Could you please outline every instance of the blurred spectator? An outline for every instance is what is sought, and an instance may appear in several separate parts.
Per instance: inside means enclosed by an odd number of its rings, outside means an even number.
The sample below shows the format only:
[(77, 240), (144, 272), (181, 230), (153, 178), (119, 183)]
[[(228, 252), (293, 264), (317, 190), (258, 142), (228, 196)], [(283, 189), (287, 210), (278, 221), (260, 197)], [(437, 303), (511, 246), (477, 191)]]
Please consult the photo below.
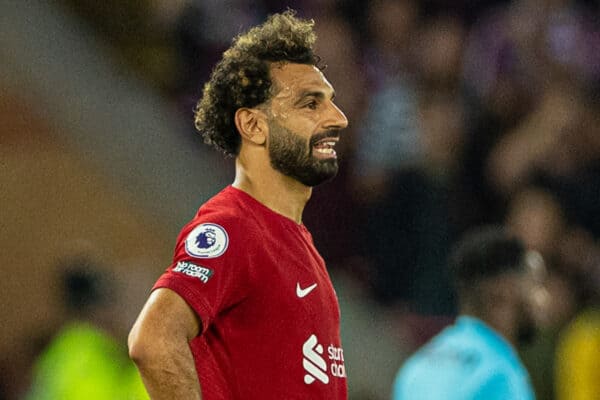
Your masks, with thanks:
[[(564, 342), (591, 325), (587, 309), (593, 308), (600, 277), (598, 264), (600, 232), (600, 32), (597, 0), (503, 0), (477, 1), (422, 0), (394, 1), (294, 0), (287, 3), (305, 17), (314, 18), (319, 38), (317, 52), (336, 80), (337, 99), (351, 121), (340, 142), (340, 175), (329, 185), (316, 189), (304, 217), (331, 266), (353, 272), (365, 286), (371, 285), (373, 298), (399, 312), (402, 323), (414, 336), (412, 345), (428, 339), (457, 312), (444, 260), (456, 238), (468, 228), (483, 223), (504, 223), (531, 248), (541, 252), (548, 265), (547, 289), (550, 295), (551, 317), (533, 344), (521, 349), (524, 363), (530, 368), (538, 399), (552, 399), (554, 361), (560, 370), (558, 396), (575, 378), (566, 376), (560, 360), (568, 360), (579, 345), (562, 344), (562, 355), (555, 359), (554, 351), (559, 331), (573, 318), (573, 326), (564, 331)], [(58, 4), (78, 17), (103, 41), (123, 73), (161, 91), (165, 100), (173, 102), (191, 129), (173, 135), (186, 135), (198, 146), (202, 138), (193, 131), (192, 110), (211, 69), (234, 35), (270, 13), (283, 10), (282, 2), (271, 0), (157, 0), (106, 2), (61, 0)], [(29, 361), (24, 351), (15, 350), (17, 361), (2, 360), (8, 396), (23, 384), (15, 378)], [(201, 157), (211, 157), (221, 171), (232, 166), (200, 145)], [(48, 343), (38, 331), (28, 353)]]
[[(598, 134), (598, 104), (593, 97), (571, 83), (557, 80), (549, 86), (535, 111), (520, 126), (500, 141), (492, 153), (489, 163), (490, 176), (499, 194), (512, 203), (525, 197), (519, 195), (521, 189), (532, 183), (542, 188), (548, 193), (536, 207), (541, 211), (550, 198), (554, 208), (559, 208), (563, 227), (557, 227), (550, 219), (532, 218), (518, 222), (518, 218), (513, 218), (516, 224), (521, 224), (525, 234), (537, 233), (539, 237), (531, 237), (533, 246), (546, 246), (539, 251), (555, 253), (550, 255), (565, 274), (576, 281), (583, 301), (585, 301), (590, 272), (598, 252), (595, 242), (600, 235), (600, 212), (598, 200), (600, 183), (600, 142)], [(553, 240), (547, 237), (551, 233), (558, 236)], [(552, 223), (545, 229), (541, 229), (546, 222)]]
[(512, 196), (506, 215), (506, 225), (523, 240), (528, 248), (534, 249), (542, 253), (546, 260), (556, 260), (559, 255), (558, 244), (567, 229), (567, 222), (563, 210), (552, 195), (543, 189), (529, 185)]
[(513, 130), (507, 133), (492, 150), (488, 164), (489, 178), (500, 195), (507, 196), (520, 187), (532, 181), (536, 172), (543, 168), (553, 172), (571, 169), (578, 158), (575, 145), (578, 141), (575, 137), (581, 136), (585, 129), (581, 121), (584, 114), (584, 107), (581, 94), (576, 86), (567, 81), (554, 80), (544, 91), (538, 103), (529, 115)]
[(600, 358), (600, 308), (596, 307), (579, 314), (562, 333), (560, 339), (556, 356), (556, 384), (556, 400), (588, 400), (600, 398), (600, 371), (597, 366)]
[(494, 127), (487, 127), (488, 134), (496, 134), (496, 130), (504, 128), (526, 113), (527, 109), (526, 105), (533, 94), (536, 86), (535, 64), (535, 28), (540, 16), (535, 7), (519, 7), (524, 1), (517, 0), (506, 6), (495, 8), (480, 17), (470, 32), (465, 51), (464, 70), (464, 80), (466, 88), (475, 98), (476, 111), (481, 117), (494, 123)]
[(448, 91), (458, 90), (461, 83), (463, 60), (463, 55), (466, 38), (466, 32), (461, 21), (457, 17), (441, 16), (426, 21), (421, 25), (418, 40), (418, 50), (416, 55), (421, 83), (425, 88)]
[(351, 172), (358, 165), (354, 158), (356, 129), (366, 98), (358, 94), (366, 92), (366, 82), (361, 70), (358, 41), (351, 25), (333, 7), (320, 12), (323, 18), (315, 21), (315, 32), (318, 38), (314, 52), (321, 58), (321, 63), (336, 90), (336, 102), (344, 111), (350, 122), (349, 127), (345, 129), (336, 148), (340, 161), (340, 171), (332, 182), (315, 188), (313, 192), (313, 201), (309, 202), (305, 211), (304, 221), (310, 228), (316, 243), (321, 244), (319, 251), (333, 268), (346, 264), (350, 255), (348, 250), (356, 247), (355, 239), (360, 228), (356, 223), (356, 219), (346, 217), (349, 215), (357, 215), (356, 197), (352, 195), (349, 183)]
[(124, 340), (119, 340), (123, 334), (122, 329), (115, 321), (115, 305), (118, 300), (115, 295), (110, 277), (85, 257), (67, 261), (60, 283), (61, 295), (67, 314), (67, 321), (56, 334), (35, 363), (31, 388), (26, 398), (31, 400), (56, 399), (68, 400), (91, 399), (115, 399), (132, 400), (148, 398), (140, 378), (133, 364), (128, 357)]
[(395, 173), (388, 182), (388, 194), (368, 208), (361, 248), (364, 258), (370, 261), (370, 276), (376, 298), (387, 305), (406, 301), (416, 313), (431, 315), (453, 315), (455, 311), (454, 297), (446, 267), (446, 259), (451, 245), (467, 228), (484, 218), (478, 213), (478, 207), (467, 184), (463, 181), (462, 160), (464, 145), (464, 111), (460, 99), (450, 93), (434, 93), (420, 101), (418, 114), (419, 139), (423, 146), (422, 163)]
[(554, 400), (554, 356), (558, 334), (562, 328), (572, 317), (576, 311), (578, 302), (576, 284), (569, 276), (561, 259), (560, 250), (560, 243), (568, 232), (568, 224), (562, 208), (551, 194), (541, 188), (527, 187), (514, 195), (508, 207), (506, 222), (508, 229), (522, 239), (528, 249), (540, 252), (546, 261), (547, 273), (545, 286), (548, 294), (546, 318), (538, 328), (538, 333), (533, 341), (518, 349), (525, 365), (530, 373), (537, 400)]
[[(497, 7), (481, 17), (470, 32), (465, 57), (464, 82), (469, 94), (471, 121), (468, 167), (492, 213), (501, 213), (507, 195), (525, 180), (531, 177), (532, 167), (536, 167), (546, 159), (558, 167), (565, 158), (565, 149), (555, 145), (561, 133), (580, 128), (577, 119), (581, 106), (579, 87), (589, 85), (597, 77), (594, 72), (600, 65), (596, 52), (598, 25), (589, 23), (593, 18), (586, 17), (580, 2), (565, 0), (515, 0), (507, 6)], [(552, 147), (560, 150), (556, 157), (544, 158)]]
[(600, 29), (591, 12), (590, 6), (586, 6), (584, 2), (572, 0), (547, 0), (539, 2), (544, 11), (545, 20), (541, 27), (543, 39), (541, 46), (544, 56), (542, 60), (556, 73), (572, 77), (579, 82), (585, 84), (595, 81), (600, 78)]
[(486, 207), (491, 215), (496, 216), (502, 212), (503, 200), (498, 198), (494, 182), (489, 182), (485, 173), (489, 153), (498, 141), (527, 115), (536, 99), (542, 76), (536, 44), (539, 36), (537, 27), (544, 17), (534, 4), (537, 0), (516, 0), (483, 12), (469, 31), (464, 55), (463, 84), (467, 94), (469, 120), (467, 156), (465, 162), (465, 166), (482, 202)]
[[(239, 34), (246, 27), (253, 25), (262, 19), (267, 12), (262, 1), (249, 2), (244, 0), (230, 0), (226, 1), (214, 0), (179, 0), (174, 2), (169, 0), (153, 0), (160, 6), (155, 13), (157, 19), (163, 15), (162, 9), (170, 10), (166, 15), (175, 15), (167, 23), (163, 24), (172, 34), (172, 44), (181, 63), (181, 70), (173, 94), (181, 104), (185, 117), (191, 119), (192, 110), (201, 94), (203, 83), (208, 80), (211, 68), (221, 57), (221, 53), (229, 46), (231, 39)], [(180, 5), (179, 10), (172, 11)]]
[(486, 227), (468, 234), (460, 241), (451, 258), (452, 270), (460, 302), (460, 314), (454, 325), (446, 329), (415, 354), (408, 359), (399, 372), (394, 385), (393, 399), (458, 399), (465, 400), (486, 399), (535, 399), (527, 372), (521, 363), (513, 346), (529, 339), (536, 325), (536, 317), (544, 314), (544, 303), (537, 295), (543, 291), (544, 264), (539, 254), (527, 251), (523, 243), (503, 229), (495, 227)]
[(538, 167), (538, 178), (558, 199), (570, 220), (596, 238), (600, 238), (600, 204), (597, 200), (600, 195), (600, 85), (585, 88), (578, 98), (571, 101), (579, 103), (577, 114), (573, 116), (574, 120), (572, 124), (565, 129), (554, 147), (550, 148)]
[(365, 115), (358, 130), (356, 149), (359, 166), (353, 171), (356, 177), (354, 184), (362, 201), (367, 203), (385, 194), (390, 176), (401, 168), (419, 161), (421, 156), (421, 143), (419, 142), (416, 117), (418, 97), (414, 72), (413, 46), (418, 20), (418, 4), (414, 1), (377, 0), (369, 3), (367, 24), (370, 37), (365, 54), (365, 69), (371, 86)]
[(548, 304), (548, 318), (545, 322), (543, 328), (560, 328), (571, 319), (578, 307), (577, 288), (577, 281), (571, 278), (568, 268), (564, 261), (560, 247), (562, 242), (568, 237), (570, 228), (562, 208), (552, 194), (540, 188), (528, 187), (516, 194), (511, 200), (506, 218), (506, 226), (523, 241), (528, 249), (540, 252), (546, 262), (548, 273), (546, 280), (546, 286), (550, 296)]
[(556, 400), (574, 400), (595, 399), (600, 397), (600, 377), (597, 365), (600, 358), (600, 248), (596, 242), (580, 231), (570, 236), (568, 244), (571, 260), (577, 260), (580, 266), (578, 280), (582, 305), (579, 311), (560, 333), (557, 349), (555, 356), (554, 371)]

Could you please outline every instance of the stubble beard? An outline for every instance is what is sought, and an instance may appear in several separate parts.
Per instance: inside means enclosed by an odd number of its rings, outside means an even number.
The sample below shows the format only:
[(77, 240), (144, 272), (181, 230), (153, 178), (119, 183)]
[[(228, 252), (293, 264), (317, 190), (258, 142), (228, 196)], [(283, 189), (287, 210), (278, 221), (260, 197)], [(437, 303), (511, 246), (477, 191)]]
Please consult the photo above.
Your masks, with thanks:
[(313, 146), (316, 141), (328, 137), (339, 137), (337, 131), (326, 132), (321, 134), (315, 135), (308, 141), (290, 130), (281, 126), (275, 121), (271, 120), (269, 123), (269, 141), (268, 148), (271, 166), (276, 170), (287, 176), (296, 180), (307, 186), (312, 187), (316, 186), (333, 178), (337, 174), (339, 166), (336, 158), (322, 159), (318, 159), (312, 155)]
[(518, 346), (526, 346), (532, 344), (535, 340), (538, 332), (536, 324), (533, 316), (528, 313), (525, 308), (520, 312), (517, 322), (516, 342)]

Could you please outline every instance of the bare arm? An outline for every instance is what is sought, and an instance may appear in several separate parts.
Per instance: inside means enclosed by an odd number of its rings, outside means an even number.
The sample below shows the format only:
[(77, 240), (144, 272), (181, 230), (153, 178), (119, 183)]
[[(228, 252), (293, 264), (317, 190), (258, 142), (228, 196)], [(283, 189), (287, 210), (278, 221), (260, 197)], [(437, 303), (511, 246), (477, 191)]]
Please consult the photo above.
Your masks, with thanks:
[(130, 356), (138, 368), (151, 400), (201, 400), (200, 387), (189, 343), (199, 332), (201, 323), (193, 310), (178, 294), (168, 289), (160, 288), (152, 293), (142, 310), (129, 335), (128, 343)]

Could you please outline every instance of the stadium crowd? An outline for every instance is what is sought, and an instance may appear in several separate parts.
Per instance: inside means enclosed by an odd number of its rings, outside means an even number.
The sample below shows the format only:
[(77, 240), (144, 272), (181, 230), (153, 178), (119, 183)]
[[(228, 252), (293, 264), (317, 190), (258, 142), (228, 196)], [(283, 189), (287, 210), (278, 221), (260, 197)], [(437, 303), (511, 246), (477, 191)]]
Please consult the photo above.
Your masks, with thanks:
[[(175, 132), (197, 145), (201, 140), (192, 123), (193, 109), (213, 65), (238, 31), (289, 5), (302, 16), (316, 19), (317, 50), (328, 77), (337, 90), (336, 101), (351, 121), (340, 142), (341, 172), (333, 182), (315, 190), (304, 219), (330, 268), (352, 275), (375, 301), (397, 313), (400, 323), (411, 327), (411, 347), (416, 349), (452, 320), (456, 312), (455, 296), (445, 263), (452, 244), (469, 228), (488, 223), (504, 224), (544, 257), (549, 272), (546, 285), (551, 298), (551, 317), (536, 341), (520, 351), (529, 370), (539, 399), (566, 399), (582, 371), (584, 352), (578, 343), (587, 328), (599, 337), (600, 249), (600, 13), (597, 2), (568, 0), (458, 1), (430, 0), (321, 0), (276, 1), (160, 0), (117, 1), (61, 0), (61, 6), (90, 25), (113, 50), (115, 58), (168, 99), (188, 122), (189, 131)], [(198, 151), (212, 152), (207, 145)]]

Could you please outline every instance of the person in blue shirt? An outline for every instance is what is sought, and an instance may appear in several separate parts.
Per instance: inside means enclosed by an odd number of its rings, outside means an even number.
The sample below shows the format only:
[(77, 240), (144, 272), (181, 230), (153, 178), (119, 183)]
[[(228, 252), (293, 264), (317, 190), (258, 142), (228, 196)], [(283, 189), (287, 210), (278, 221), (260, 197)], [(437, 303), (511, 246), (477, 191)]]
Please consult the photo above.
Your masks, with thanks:
[(450, 265), (459, 301), (459, 315), (454, 324), (446, 328), (420, 349), (405, 362), (398, 373), (393, 386), (392, 400), (460, 400), (530, 400), (535, 398), (528, 374), (518, 356), (514, 346), (531, 339), (535, 331), (538, 317), (542, 316), (545, 304), (543, 282), (544, 263), (539, 253), (526, 250), (522, 242), (502, 228), (488, 226), (469, 233), (458, 243), (451, 256)]

